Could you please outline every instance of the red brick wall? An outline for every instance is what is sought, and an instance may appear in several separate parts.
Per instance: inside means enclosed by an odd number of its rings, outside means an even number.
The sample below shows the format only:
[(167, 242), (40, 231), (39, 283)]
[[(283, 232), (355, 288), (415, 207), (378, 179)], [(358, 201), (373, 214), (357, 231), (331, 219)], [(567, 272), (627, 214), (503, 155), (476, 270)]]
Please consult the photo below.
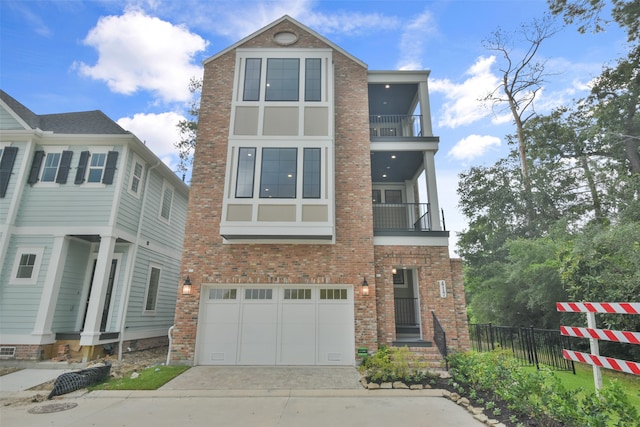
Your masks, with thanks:
[[(435, 312), (447, 335), (447, 343), (450, 348), (464, 351), (469, 348), (465, 300), (460, 260), (450, 260), (447, 247), (435, 246), (375, 246), (377, 300), (378, 340), (380, 344), (390, 345), (395, 339), (395, 321), (394, 288), (391, 268), (402, 267), (416, 271), (418, 281), (423, 339), (430, 342), (433, 338), (433, 323), (431, 311)], [(446, 298), (441, 298), (438, 280), (446, 280), (448, 294)]]
[[(376, 299), (374, 274), (367, 88), (367, 69), (336, 51), (333, 56), (335, 75), (335, 179), (336, 243), (331, 245), (290, 244), (224, 245), (219, 233), (225, 173), (235, 59), (235, 51), (230, 51), (205, 65), (199, 125), (183, 255), (182, 276), (189, 275), (194, 287), (190, 296), (178, 295), (173, 336), (172, 359), (179, 363), (193, 363), (199, 306), (201, 283), (277, 283), (316, 284), (353, 284), (355, 291), (355, 315), (356, 347), (377, 348)], [(292, 48), (328, 48), (323, 42), (286, 21), (246, 42), (242, 47), (279, 47), (272, 40), (273, 34), (288, 29), (299, 35), (299, 40)], [(365, 276), (370, 284), (370, 296), (360, 296), (360, 286)]]

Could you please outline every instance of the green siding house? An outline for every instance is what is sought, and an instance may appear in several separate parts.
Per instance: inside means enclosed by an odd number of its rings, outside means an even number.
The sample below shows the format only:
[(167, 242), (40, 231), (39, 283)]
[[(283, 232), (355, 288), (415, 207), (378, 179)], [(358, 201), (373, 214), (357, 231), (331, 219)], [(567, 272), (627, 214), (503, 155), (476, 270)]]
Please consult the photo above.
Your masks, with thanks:
[(189, 188), (133, 134), (123, 129), (100, 111), (37, 115), (0, 89), (0, 359), (38, 360), (56, 357), (89, 360), (104, 353), (115, 354), (166, 344), (175, 311)]

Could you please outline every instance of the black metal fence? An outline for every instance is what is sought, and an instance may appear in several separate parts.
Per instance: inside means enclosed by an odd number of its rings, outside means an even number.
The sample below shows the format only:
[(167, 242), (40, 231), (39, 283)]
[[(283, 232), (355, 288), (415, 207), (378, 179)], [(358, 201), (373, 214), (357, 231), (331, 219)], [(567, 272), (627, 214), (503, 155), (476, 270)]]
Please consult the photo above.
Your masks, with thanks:
[(558, 370), (575, 372), (574, 362), (563, 358), (562, 348), (572, 349), (571, 338), (561, 335), (559, 330), (553, 330), (520, 327), (498, 326), (490, 324), (469, 324), (469, 331), (472, 348), (477, 351), (489, 351), (499, 348), (511, 351), (515, 357), (526, 363), (539, 369), (542, 365)]

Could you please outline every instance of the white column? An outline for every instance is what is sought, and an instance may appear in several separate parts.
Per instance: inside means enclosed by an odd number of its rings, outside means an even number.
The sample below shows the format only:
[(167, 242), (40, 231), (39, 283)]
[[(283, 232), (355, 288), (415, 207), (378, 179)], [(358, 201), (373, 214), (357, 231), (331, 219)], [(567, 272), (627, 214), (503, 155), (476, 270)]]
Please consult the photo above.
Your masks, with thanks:
[(431, 121), (430, 106), (428, 90), (428, 85), (426, 81), (419, 83), (419, 91), (420, 113), (422, 116), (422, 135), (420, 136), (426, 137), (433, 136), (432, 124)]
[(105, 301), (111, 265), (114, 253), (116, 238), (111, 236), (101, 236), (101, 240), (98, 253), (92, 287), (84, 325), (84, 329), (81, 335), (80, 345), (94, 345), (99, 341), (101, 320)]
[(53, 319), (58, 301), (58, 297), (68, 251), (69, 241), (65, 236), (59, 236), (54, 239), (54, 243), (52, 248), (45, 280), (35, 324), (32, 333), (33, 336), (40, 336), (40, 343), (51, 342), (55, 339), (51, 330)]
[(427, 189), (427, 197), (429, 205), (429, 213), (431, 224), (431, 231), (441, 231), (442, 227), (440, 214), (440, 210), (438, 198), (434, 155), (436, 154), (430, 150), (423, 153), (423, 160), (425, 171), (425, 177)]

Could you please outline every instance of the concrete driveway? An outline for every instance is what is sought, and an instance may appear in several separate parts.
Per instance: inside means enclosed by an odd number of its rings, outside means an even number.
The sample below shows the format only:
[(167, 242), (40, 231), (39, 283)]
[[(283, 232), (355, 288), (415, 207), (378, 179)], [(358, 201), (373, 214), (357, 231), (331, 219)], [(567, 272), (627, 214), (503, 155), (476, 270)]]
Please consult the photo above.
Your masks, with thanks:
[(5, 406), (0, 413), (0, 425), (16, 427), (38, 427), (43, 425), (73, 427), (95, 426), (99, 427), (152, 425), (156, 427), (220, 426), (229, 427), (294, 427), (357, 426), (388, 427), (398, 425), (433, 427), (480, 427), (485, 425), (476, 420), (466, 410), (444, 398), (440, 390), (365, 390), (359, 383), (359, 374), (354, 367), (193, 367), (158, 390), (148, 391), (77, 391), (46, 402)]

